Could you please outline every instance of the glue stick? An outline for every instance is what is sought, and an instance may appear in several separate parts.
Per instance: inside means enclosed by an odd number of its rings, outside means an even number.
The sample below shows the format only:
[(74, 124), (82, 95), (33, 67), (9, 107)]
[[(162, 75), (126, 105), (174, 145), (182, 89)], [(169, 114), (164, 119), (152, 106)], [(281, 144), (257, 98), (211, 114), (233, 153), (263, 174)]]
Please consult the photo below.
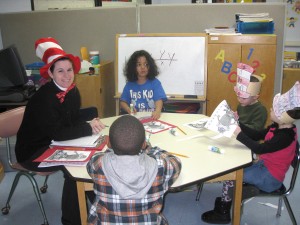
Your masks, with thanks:
[(171, 128), (173, 129), (170, 129), (170, 133), (175, 136), (178, 136), (178, 134), (175, 129)]
[(134, 107), (132, 103), (130, 105), (130, 110), (131, 114), (134, 114)]
[(219, 148), (215, 146), (208, 146), (208, 149), (213, 152), (220, 153), (218, 154), (223, 154), (226, 152), (224, 150)]

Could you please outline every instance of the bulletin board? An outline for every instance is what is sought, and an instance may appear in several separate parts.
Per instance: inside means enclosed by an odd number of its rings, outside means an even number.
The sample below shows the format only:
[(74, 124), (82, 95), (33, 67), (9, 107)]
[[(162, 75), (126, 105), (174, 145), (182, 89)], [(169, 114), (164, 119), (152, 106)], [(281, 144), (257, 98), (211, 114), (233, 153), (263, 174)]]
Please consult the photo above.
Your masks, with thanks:
[(156, 79), (160, 80), (168, 98), (178, 98), (206, 100), (206, 87), (207, 81), (206, 77), (207, 67), (206, 59), (207, 53), (207, 35), (198, 33), (192, 34), (117, 34), (116, 39), (116, 83), (116, 96), (120, 96), (126, 83), (126, 77), (124, 76), (123, 71), (127, 61), (133, 52), (140, 50), (145, 50), (149, 52), (155, 60), (160, 72)]

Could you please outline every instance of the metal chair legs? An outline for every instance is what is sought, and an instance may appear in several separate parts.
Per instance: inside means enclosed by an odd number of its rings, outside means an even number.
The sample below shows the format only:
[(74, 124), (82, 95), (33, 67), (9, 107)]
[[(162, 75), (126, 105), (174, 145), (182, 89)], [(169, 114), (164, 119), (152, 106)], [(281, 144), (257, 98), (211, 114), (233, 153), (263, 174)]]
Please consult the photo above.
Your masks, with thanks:
[(204, 183), (201, 183), (197, 185), (198, 187), (198, 191), (196, 197), (196, 201), (199, 201), (200, 197), (203, 187)]
[[(287, 196), (283, 196), (283, 199), (284, 201), (288, 212), (291, 220), (292, 220), (293, 225), (297, 225), (297, 221), (296, 220), (293, 212), (289, 202)], [(282, 202), (282, 198), (280, 198), (281, 200)], [(279, 206), (278, 204), (278, 208), (279, 210)], [(280, 209), (281, 211), (281, 206)]]
[[(20, 177), (23, 175), (27, 177), (30, 181), (31, 182), (41, 211), (44, 219), (44, 221), (43, 225), (47, 225), (49, 224), (47, 219), (44, 207), (42, 201), (38, 185), (35, 179), (34, 178), (35, 173), (23, 172), (25, 171), (21, 171), (16, 174), (16, 175), (13, 182), (5, 207), (2, 208), (2, 214), (6, 215), (7, 214), (9, 213), (10, 207), (9, 203), (11, 199), (19, 181)], [(47, 183), (48, 177), (47, 175), (45, 179), (44, 185), (41, 189), (41, 193), (45, 193), (47, 189)], [(42, 190), (43, 188), (43, 192)]]

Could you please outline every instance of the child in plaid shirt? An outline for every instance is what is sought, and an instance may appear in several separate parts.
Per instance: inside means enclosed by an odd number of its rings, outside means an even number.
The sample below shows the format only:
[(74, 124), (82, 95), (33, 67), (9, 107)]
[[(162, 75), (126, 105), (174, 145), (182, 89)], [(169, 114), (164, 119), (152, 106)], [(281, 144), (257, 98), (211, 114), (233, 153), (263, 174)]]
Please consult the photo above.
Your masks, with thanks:
[(94, 182), (94, 190), (96, 198), (90, 210), (90, 214), (88, 220), (89, 224), (116, 224), (152, 225), (169, 224), (161, 212), (163, 205), (163, 197), (167, 190), (175, 181), (179, 175), (181, 170), (181, 163), (178, 158), (163, 150), (157, 147), (148, 147), (145, 138), (145, 131), (141, 122), (135, 116), (127, 115), (118, 118), (112, 125), (109, 132), (108, 151), (93, 156), (87, 165), (87, 169)]

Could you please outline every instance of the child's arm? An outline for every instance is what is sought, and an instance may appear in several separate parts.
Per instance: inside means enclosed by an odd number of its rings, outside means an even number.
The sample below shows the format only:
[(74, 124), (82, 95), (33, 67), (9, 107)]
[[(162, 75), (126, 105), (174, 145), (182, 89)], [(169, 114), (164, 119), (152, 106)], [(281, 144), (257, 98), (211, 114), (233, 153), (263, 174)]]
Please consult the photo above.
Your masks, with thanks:
[[(132, 101), (132, 99), (130, 93), (130, 88), (128, 83), (127, 83), (124, 88), (120, 98), (120, 105), (121, 109), (128, 113), (129, 114), (131, 114), (131, 110), (129, 105)], [(136, 111), (134, 108), (134, 113), (136, 113)]]
[(269, 129), (270, 128), (265, 128), (258, 130), (257, 130), (246, 125), (240, 122), (239, 125), (242, 131), (248, 136), (255, 141), (265, 140), (264, 139), (265, 137)]
[(242, 128), (242, 131), (238, 133), (236, 139), (245, 145), (256, 154), (261, 154), (270, 153), (274, 152), (279, 151), (289, 146), (292, 142), (294, 137), (293, 132), (292, 130), (284, 130), (282, 129), (278, 131), (274, 132), (274, 136), (272, 138), (261, 143), (254, 140), (246, 134)]
[[(120, 103), (121, 108), (126, 112), (129, 114), (131, 114), (131, 110), (130, 107), (127, 102), (121, 100)], [(136, 110), (134, 106), (134, 114), (136, 114)]]
[(158, 166), (160, 167), (164, 167), (164, 174), (165, 178), (168, 183), (168, 186), (171, 186), (175, 181), (179, 175), (181, 170), (181, 162), (179, 158), (166, 151), (161, 149), (158, 147), (149, 147), (144, 150), (147, 155), (154, 158), (158, 162)]
[(157, 100), (155, 103), (155, 111), (152, 112), (152, 119), (155, 120), (159, 119), (160, 118), (163, 105), (163, 101), (160, 99), (161, 100)]

